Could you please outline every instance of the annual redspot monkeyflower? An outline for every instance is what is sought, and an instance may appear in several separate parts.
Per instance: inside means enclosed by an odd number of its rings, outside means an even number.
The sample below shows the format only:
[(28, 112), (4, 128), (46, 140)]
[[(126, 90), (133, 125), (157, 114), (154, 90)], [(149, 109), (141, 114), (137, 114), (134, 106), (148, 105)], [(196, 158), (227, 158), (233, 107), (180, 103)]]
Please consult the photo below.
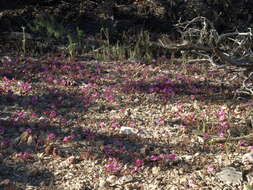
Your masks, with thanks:
[(112, 164), (106, 164), (105, 168), (106, 166), (106, 171), (109, 172), (116, 172), (121, 169), (121, 166), (120, 165), (115, 163), (110, 163)]
[(167, 154), (166, 153), (165, 158), (167, 158), (171, 160), (176, 160), (177, 156), (176, 154)]
[(215, 170), (215, 166), (213, 165), (209, 165), (207, 168), (208, 172), (213, 172)]
[(140, 167), (142, 167), (144, 165), (144, 161), (140, 159), (136, 159), (135, 162), (135, 166)]
[(219, 110), (216, 114), (221, 122), (222, 121), (223, 121), (227, 119), (226, 114), (224, 109), (220, 109), (222, 110)]
[(57, 136), (53, 133), (50, 133), (50, 135), (49, 133), (47, 137), (49, 137), (47, 138), (51, 140), (55, 138)]
[(116, 158), (110, 157), (108, 160), (106, 165), (105, 166), (107, 172), (116, 172), (120, 170), (121, 168), (121, 166), (118, 162)]
[(106, 126), (105, 122), (100, 122), (99, 125), (101, 127), (105, 127)]
[(63, 142), (67, 142), (65, 143), (72, 141), (73, 140), (75, 136), (73, 135), (68, 136), (64, 137)]
[(32, 133), (32, 129), (31, 128), (27, 128), (26, 131), (29, 135), (30, 134)]
[(253, 146), (249, 146), (248, 149), (251, 151), (253, 151)]
[(188, 184), (191, 188), (192, 187), (196, 185), (194, 181), (192, 180), (188, 180)]
[(203, 133), (202, 135), (204, 139), (208, 139), (209, 138), (209, 134), (207, 133)]
[(114, 123), (113, 122), (111, 126), (113, 127), (111, 128), (115, 128), (119, 127), (119, 123), (115, 122)]
[(18, 154), (17, 155), (16, 157), (20, 159), (32, 159), (33, 158), (31, 154), (27, 152), (22, 152)]
[(157, 161), (161, 159), (161, 157), (159, 156), (153, 155), (148, 158), (152, 161)]

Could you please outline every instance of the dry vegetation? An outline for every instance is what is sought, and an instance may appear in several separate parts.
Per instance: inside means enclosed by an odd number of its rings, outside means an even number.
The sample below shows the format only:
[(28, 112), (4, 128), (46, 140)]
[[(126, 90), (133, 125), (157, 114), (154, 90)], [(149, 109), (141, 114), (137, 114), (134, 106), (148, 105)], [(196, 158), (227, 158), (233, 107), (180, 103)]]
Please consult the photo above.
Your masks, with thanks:
[[(230, 165), (235, 167), (239, 171), (246, 171), (248, 166), (242, 164), (242, 156), (251, 150), (252, 139), (246, 139), (230, 142), (230, 138), (249, 134), (252, 129), (252, 99), (244, 98), (240, 100), (233, 99), (235, 90), (239, 87), (242, 77), (231, 81), (231, 74), (224, 75), (223, 69), (210, 71), (210, 65), (201, 63), (189, 64), (173, 62), (165, 58), (161, 58), (148, 65), (136, 62), (105, 62), (74, 60), (70, 61), (64, 57), (44, 57), (37, 60), (29, 58), (21, 59), (17, 57), (1, 61), (1, 186), (14, 184), (16, 189), (104, 189), (156, 189), (215, 188), (221, 189), (225, 185), (217, 179), (216, 174), (221, 168)], [(220, 143), (213, 143), (212, 139), (218, 136), (226, 137), (228, 141)], [(250, 182), (244, 181), (239, 187)]]
[[(181, 39), (176, 42), (170, 35), (154, 42), (156, 34), (140, 31), (138, 36), (128, 36), (129, 44), (113, 44), (113, 36), (104, 30), (101, 34), (83, 36), (78, 34), (79, 30), (71, 30), (78, 35), (69, 36), (69, 27), (55, 27), (54, 22), (30, 22), (41, 26), (36, 32), (42, 36), (34, 35), (27, 24), (26, 30), (4, 34), (1, 42), (0, 55), (0, 189), (9, 190), (49, 190), (53, 189), (66, 190), (173, 190), (196, 189), (233, 189), (253, 190), (253, 135), (252, 54), (252, 31), (220, 34), (206, 17), (198, 17), (190, 21), (182, 22), (177, 25)], [(141, 1), (135, 1), (120, 8), (128, 13), (134, 6), (142, 20), (148, 12), (164, 14), (163, 9), (151, 9), (160, 6), (170, 8), (161, 1), (154, 6), (150, 0), (147, 5)], [(85, 13), (78, 12), (79, 17), (90, 14), (93, 7), (99, 19), (110, 16), (110, 12), (99, 12), (100, 7), (98, 1), (88, 1), (84, 6)], [(4, 11), (3, 19), (10, 18), (11, 24), (16, 14), (30, 16), (36, 12), (29, 6), (18, 10)], [(74, 4), (63, 2), (55, 14), (61, 14), (65, 7), (81, 8)], [(55, 7), (40, 5), (37, 9), (53, 11)], [(42, 55), (33, 55), (33, 50), (40, 46)], [(50, 47), (58, 47), (60, 42), (64, 49), (54, 52)], [(75, 47), (84, 44), (87, 49), (83, 52)], [(156, 57), (152, 57), (154, 49), (158, 51)], [(172, 0), (170, 6), (176, 6)], [(97, 47), (90, 48), (91, 44)], [(43, 54), (44, 48), (47, 53)]]

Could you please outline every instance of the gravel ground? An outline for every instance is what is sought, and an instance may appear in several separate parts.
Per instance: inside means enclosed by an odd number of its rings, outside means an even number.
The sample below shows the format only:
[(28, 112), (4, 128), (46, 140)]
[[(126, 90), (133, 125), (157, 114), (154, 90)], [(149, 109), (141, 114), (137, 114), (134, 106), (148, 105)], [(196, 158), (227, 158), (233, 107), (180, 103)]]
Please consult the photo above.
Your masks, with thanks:
[[(248, 97), (237, 98), (234, 93), (242, 81), (240, 77), (231, 81), (232, 75), (221, 70), (213, 69), (206, 63), (187, 65), (162, 58), (150, 64), (134, 62), (108, 62), (69, 60), (63, 57), (43, 57), (43, 59), (19, 58), (2, 59), (0, 66), (0, 111), (0, 168), (0, 188), (11, 189), (64, 189), (68, 190), (137, 189), (146, 190), (209, 189), (252, 189), (251, 168), (251, 161), (252, 139), (243, 139), (239, 141), (230, 141), (231, 138), (250, 134), (252, 129), (252, 98)], [(217, 137), (225, 137), (226, 141), (222, 143), (216, 143), (211, 140)]]

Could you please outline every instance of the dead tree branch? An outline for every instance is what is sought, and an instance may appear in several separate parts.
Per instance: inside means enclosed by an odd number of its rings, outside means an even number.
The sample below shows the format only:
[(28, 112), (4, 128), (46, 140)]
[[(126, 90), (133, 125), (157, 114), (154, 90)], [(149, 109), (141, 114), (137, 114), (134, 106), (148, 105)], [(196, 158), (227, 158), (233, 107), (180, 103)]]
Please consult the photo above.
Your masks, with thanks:
[[(189, 21), (179, 23), (175, 25), (181, 34), (181, 43), (173, 43), (166, 37), (159, 39), (159, 46), (161, 46), (172, 51), (188, 51), (197, 54), (201, 57), (197, 59), (205, 58), (205, 60), (210, 62), (214, 66), (218, 66), (223, 65), (230, 69), (233, 68), (240, 68), (235, 70), (243, 73), (246, 77), (242, 85), (241, 92), (253, 95), (253, 40), (253, 33), (250, 27), (248, 32), (239, 32), (237, 31), (229, 33), (221, 34), (219, 35), (214, 26), (209, 20), (204, 17), (197, 17)], [(191, 62), (195, 62), (192, 59)]]

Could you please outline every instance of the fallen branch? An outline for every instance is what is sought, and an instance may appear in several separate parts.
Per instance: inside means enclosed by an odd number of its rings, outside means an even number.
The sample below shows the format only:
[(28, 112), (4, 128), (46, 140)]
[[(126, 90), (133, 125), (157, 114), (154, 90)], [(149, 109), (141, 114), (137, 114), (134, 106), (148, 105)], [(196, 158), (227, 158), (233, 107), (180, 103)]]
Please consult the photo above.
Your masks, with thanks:
[(227, 137), (229, 138), (220, 137), (214, 138), (210, 140), (210, 143), (222, 143), (236, 141), (242, 141), (240, 140), (248, 141), (252, 141), (253, 139), (253, 133), (250, 133), (250, 134), (238, 137)]
[[(243, 82), (242, 87), (246, 93), (253, 95), (253, 85), (251, 81), (253, 74), (253, 54), (252, 49), (253, 51), (253, 35), (251, 29), (249, 29), (249, 32), (237, 32), (239, 31), (219, 35), (210, 21), (204, 17), (197, 17), (189, 21), (188, 21), (175, 25), (178, 29), (181, 34), (182, 39), (180, 43), (172, 43), (168, 38), (164, 37), (159, 40), (157, 45), (164, 48), (169, 50), (174, 53), (181, 51), (188, 51), (197, 54), (203, 58), (214, 66), (226, 66), (227, 70), (230, 70), (234, 68), (237, 72), (247, 73), (246, 78)], [(197, 62), (204, 59), (199, 58), (197, 59), (192, 59), (189, 61), (190, 63)]]

